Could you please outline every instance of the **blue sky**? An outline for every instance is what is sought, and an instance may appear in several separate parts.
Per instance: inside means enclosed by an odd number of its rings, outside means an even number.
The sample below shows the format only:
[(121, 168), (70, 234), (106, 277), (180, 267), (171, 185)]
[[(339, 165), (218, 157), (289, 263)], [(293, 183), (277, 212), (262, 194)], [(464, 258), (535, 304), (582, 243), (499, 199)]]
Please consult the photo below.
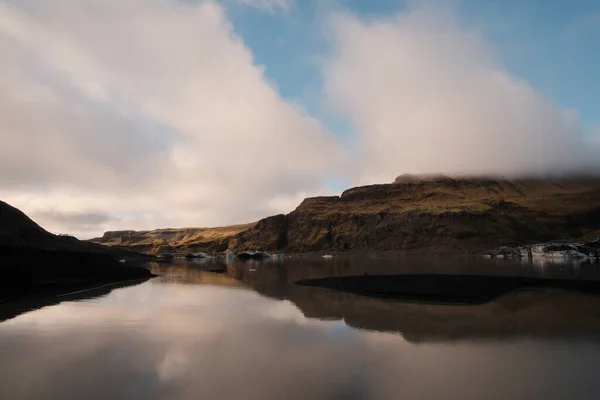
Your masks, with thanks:
[[(465, 25), (481, 29), (510, 73), (528, 82), (539, 92), (560, 106), (577, 110), (583, 123), (590, 129), (600, 126), (600, 3), (594, 0), (459, 0), (451, 2), (458, 16)], [(364, 18), (387, 18), (417, 2), (413, 1), (377, 0), (369, 1), (359, 0), (335, 1), (306, 0), (294, 2), (289, 11), (276, 10), (268, 12), (255, 8), (230, 5), (228, 9), (236, 31), (253, 53), (256, 63), (263, 65), (270, 80), (275, 83), (283, 96), (300, 102), (312, 113), (321, 118), (334, 130), (343, 132), (349, 128), (342, 120), (331, 115), (318, 103), (320, 86), (319, 57), (329, 51), (331, 46), (324, 15), (333, 10), (350, 12)]]

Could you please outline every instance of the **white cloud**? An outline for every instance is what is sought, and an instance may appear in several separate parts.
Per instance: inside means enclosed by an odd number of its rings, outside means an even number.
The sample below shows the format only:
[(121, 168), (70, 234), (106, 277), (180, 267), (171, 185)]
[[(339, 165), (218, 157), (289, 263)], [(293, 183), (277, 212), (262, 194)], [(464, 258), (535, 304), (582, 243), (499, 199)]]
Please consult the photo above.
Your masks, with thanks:
[(286, 210), (279, 208), (281, 198), (293, 198), (302, 193), (318, 193), (323, 190), (325, 175), (337, 160), (338, 144), (330, 138), (323, 126), (296, 105), (282, 100), (229, 23), (219, 3), (208, 1), (195, 4), (172, 0), (141, 1), (65, 0), (58, 2), (27, 0), (0, 3), (0, 51), (4, 56), (0, 69), (0, 184), (3, 199), (39, 217), (38, 221), (51, 230), (90, 236), (92, 232), (80, 230), (65, 215), (95, 215), (111, 213), (93, 234), (108, 228), (148, 229), (163, 226), (200, 226), (244, 222)]
[(232, 0), (240, 4), (256, 8), (263, 11), (270, 12), (274, 12), (280, 10), (285, 12), (289, 12), (293, 5), (293, 0)]
[(356, 158), (351, 176), (359, 183), (385, 182), (402, 173), (491, 174), (497, 175), (560, 174), (592, 168), (600, 170), (600, 152), (586, 143), (576, 113), (558, 108), (540, 96), (526, 83), (510, 75), (495, 57), (479, 30), (461, 26), (451, 8), (430, 3), (422, 3), (391, 18), (364, 21), (347, 14), (338, 14), (333, 17), (334, 54), (326, 61), (324, 71), (328, 101), (344, 116), (352, 121), (355, 131)]

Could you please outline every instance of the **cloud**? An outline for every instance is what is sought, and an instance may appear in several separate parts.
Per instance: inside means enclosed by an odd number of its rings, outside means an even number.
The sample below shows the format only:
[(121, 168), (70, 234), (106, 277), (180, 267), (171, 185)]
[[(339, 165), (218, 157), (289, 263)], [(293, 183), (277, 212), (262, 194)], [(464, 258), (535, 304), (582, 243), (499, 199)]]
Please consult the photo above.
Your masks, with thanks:
[(289, 12), (293, 5), (293, 0), (232, 0), (239, 4), (255, 8), (263, 11), (272, 13), (278, 10), (285, 12)]
[[(5, 200), (40, 218), (38, 222), (49, 229), (88, 236), (91, 232), (81, 232), (79, 222), (55, 215), (93, 215), (110, 212), (113, 218), (98, 223), (96, 235), (108, 228), (148, 229), (164, 226), (204, 226), (248, 221), (281, 211), (281, 199), (294, 198), (301, 193), (318, 193), (324, 190), (325, 174), (336, 166), (338, 146), (322, 125), (297, 105), (283, 100), (233, 29), (219, 3), (208, 1), (191, 3), (174, 0), (108, 2), (101, 0), (62, 0), (60, 4), (34, 0), (0, 3), (0, 50), (3, 55), (0, 76), (0, 188)], [(53, 215), (41, 212), (49, 210), (59, 214)], [(275, 5), (284, 2), (261, 2)]]
[(505, 70), (478, 29), (461, 25), (450, 7), (427, 3), (420, 4), (390, 18), (363, 20), (349, 14), (335, 14), (332, 19), (333, 52), (324, 65), (325, 92), (329, 103), (343, 116), (353, 123), (356, 157), (350, 174), (355, 183), (385, 182), (402, 173), (488, 174), (509, 176), (563, 174), (587, 170), (600, 171), (600, 151), (586, 142), (586, 136), (575, 112), (558, 108), (535, 92), (531, 86), (511, 75)]
[[(97, 212), (84, 212), (70, 213), (61, 211), (49, 210), (41, 210), (33, 213), (31, 217), (36, 220), (43, 220), (48, 222), (52, 225), (59, 226), (67, 226), (72, 228), (79, 232), (96, 232), (98, 224), (99, 225), (118, 222), (118, 219), (107, 213)], [(67, 232), (59, 232), (62, 233), (69, 233)]]

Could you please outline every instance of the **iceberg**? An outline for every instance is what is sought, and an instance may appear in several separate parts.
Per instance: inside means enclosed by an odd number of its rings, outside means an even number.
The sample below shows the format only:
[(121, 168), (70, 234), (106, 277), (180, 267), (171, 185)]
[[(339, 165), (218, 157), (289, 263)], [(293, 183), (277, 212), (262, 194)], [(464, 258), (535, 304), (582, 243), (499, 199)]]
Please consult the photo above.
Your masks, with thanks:
[(500, 247), (491, 252), (485, 254), (484, 257), (501, 259), (506, 258), (510, 258), (534, 260), (539, 259), (572, 261), (573, 260), (600, 260), (600, 238), (592, 241), (580, 243), (543, 243), (531, 245), (513, 245)]

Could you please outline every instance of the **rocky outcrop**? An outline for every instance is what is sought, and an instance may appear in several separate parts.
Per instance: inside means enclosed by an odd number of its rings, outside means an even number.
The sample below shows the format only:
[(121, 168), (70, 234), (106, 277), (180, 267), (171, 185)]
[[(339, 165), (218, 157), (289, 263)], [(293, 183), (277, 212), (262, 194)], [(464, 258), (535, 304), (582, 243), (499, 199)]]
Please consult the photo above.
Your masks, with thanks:
[(281, 214), (263, 219), (257, 222), (253, 227), (246, 231), (240, 233), (230, 240), (228, 248), (233, 249), (237, 252), (252, 250), (267, 251), (286, 248), (288, 244), (287, 234), (286, 215)]

